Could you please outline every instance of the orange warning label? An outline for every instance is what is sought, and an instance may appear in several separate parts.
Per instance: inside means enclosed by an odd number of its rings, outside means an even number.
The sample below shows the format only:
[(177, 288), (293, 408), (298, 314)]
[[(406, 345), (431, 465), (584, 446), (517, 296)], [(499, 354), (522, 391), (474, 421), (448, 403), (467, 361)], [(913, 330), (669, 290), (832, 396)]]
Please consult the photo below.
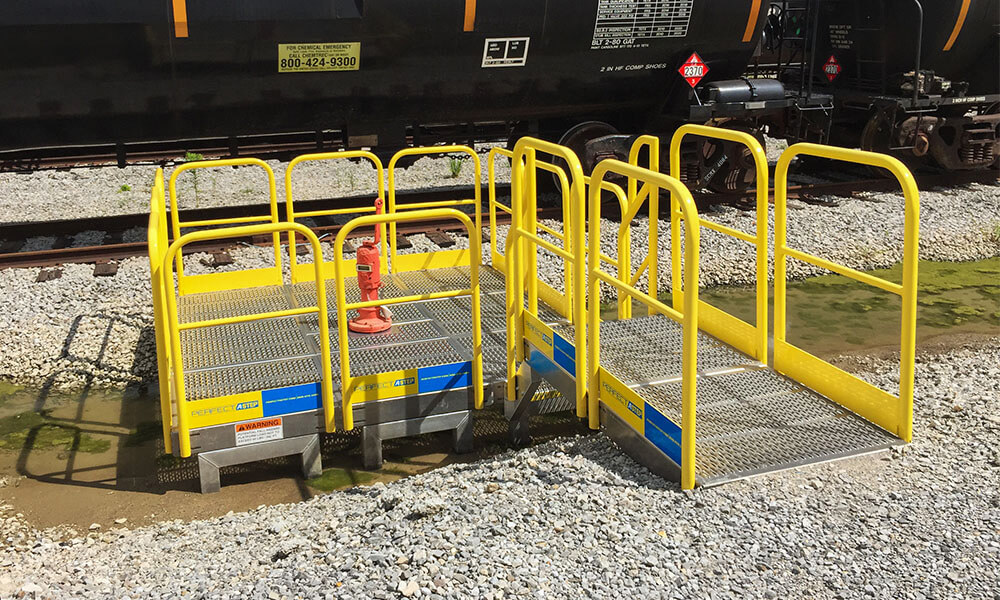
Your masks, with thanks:
[(236, 446), (241, 446), (261, 442), (282, 439), (283, 435), (283, 427), (282, 418), (276, 417), (251, 422), (241, 423), (234, 425), (236, 442)]
[(282, 425), (282, 418), (273, 418), (254, 422), (237, 424), (235, 427), (237, 433), (264, 428), (278, 426)]

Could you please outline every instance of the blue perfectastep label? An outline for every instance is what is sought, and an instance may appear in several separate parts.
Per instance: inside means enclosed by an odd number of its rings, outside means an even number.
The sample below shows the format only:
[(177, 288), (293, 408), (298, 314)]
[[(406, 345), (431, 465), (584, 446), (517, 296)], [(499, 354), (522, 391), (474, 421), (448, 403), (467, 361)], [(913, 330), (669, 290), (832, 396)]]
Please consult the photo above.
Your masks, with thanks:
[(645, 431), (645, 437), (679, 466), (681, 465), (681, 436), (682, 428), (647, 404), (646, 406), (644, 427)]
[(467, 387), (471, 385), (472, 363), (468, 360), (467, 362), (429, 367), (418, 368), (418, 393), (425, 393), (457, 388)]
[(276, 416), (318, 409), (321, 405), (321, 388), (319, 382), (262, 391), (263, 411), (263, 417)]

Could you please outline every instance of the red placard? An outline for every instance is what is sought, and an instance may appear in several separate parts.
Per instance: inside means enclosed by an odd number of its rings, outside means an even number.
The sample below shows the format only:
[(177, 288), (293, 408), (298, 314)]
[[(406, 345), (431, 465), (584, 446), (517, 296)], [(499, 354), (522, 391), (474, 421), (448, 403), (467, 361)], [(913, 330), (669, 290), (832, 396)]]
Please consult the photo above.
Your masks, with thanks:
[(692, 88), (696, 87), (709, 71), (709, 67), (704, 63), (696, 51), (686, 62), (682, 64), (678, 71)]
[(823, 72), (831, 83), (838, 77), (842, 70), (841, 66), (834, 56), (831, 55), (828, 60), (823, 66)]

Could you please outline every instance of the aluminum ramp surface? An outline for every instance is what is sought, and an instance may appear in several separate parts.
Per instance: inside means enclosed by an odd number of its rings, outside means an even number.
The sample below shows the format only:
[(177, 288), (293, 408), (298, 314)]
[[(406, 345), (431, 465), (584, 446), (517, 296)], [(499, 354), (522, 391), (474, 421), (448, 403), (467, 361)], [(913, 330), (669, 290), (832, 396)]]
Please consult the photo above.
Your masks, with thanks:
[[(898, 438), (848, 410), (704, 333), (699, 331), (697, 368), (696, 482), (702, 486), (711, 486), (759, 474), (879, 451), (901, 443)], [(657, 315), (601, 323), (601, 366), (611, 375), (645, 401), (645, 411), (655, 411), (656, 415), (644, 415), (648, 422), (664, 418), (680, 430), (682, 403), (682, 332), (680, 324), (666, 316)], [(553, 329), (566, 340), (573, 340), (573, 327), (564, 326)], [(650, 443), (645, 449), (661, 454), (657, 459), (672, 460)], [(640, 461), (647, 462), (649, 451), (644, 451)]]

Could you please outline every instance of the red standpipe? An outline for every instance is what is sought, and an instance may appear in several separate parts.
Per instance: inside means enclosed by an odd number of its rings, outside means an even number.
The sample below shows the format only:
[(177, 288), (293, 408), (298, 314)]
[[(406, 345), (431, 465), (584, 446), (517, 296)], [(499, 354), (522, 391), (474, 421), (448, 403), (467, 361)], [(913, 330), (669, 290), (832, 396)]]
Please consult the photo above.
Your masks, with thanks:
[[(357, 252), (356, 266), (358, 283), (363, 303), (379, 299), (378, 289), (382, 286), (380, 269), (381, 259), (378, 245), (381, 240), (380, 227), (376, 224), (374, 241), (365, 240)], [(359, 316), (348, 323), (349, 329), (357, 333), (376, 333), (386, 331), (392, 326), (391, 314), (386, 307), (376, 306), (358, 309)], [(382, 214), (383, 200), (379, 197), (375, 202), (376, 214)]]

